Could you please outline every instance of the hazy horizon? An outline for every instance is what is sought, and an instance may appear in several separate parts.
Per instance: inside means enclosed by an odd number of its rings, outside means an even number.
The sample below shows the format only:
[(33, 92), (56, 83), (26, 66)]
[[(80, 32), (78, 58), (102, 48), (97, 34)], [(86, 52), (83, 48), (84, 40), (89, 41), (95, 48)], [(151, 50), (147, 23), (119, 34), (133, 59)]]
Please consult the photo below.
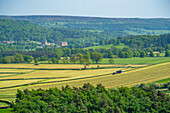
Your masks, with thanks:
[(10, 17), (15, 16), (19, 16), (17, 17), (21, 16), (19, 17), (26, 16), (59, 16), (72, 17), (81, 17), (94, 18), (92, 17), (97, 18), (122, 18), (123, 20), (123, 18), (127, 19), (125, 18), (130, 19), (128, 18), (137, 19), (170, 19), (170, 17), (109, 17), (105, 16), (107, 17), (103, 16), (92, 16), (86, 15), (88, 16), (84, 15), (80, 16), (82, 15), (52, 15), (48, 14), (50, 15), (46, 14), (37, 15), (35, 14), (30, 15), (32, 14), (28, 15), (30, 14), (26, 15), (28, 14), (18, 15), (1, 15), (0, 13), (0, 16), (12, 16)]
[(41, 15), (58, 16), (71, 16), (92, 17), (113, 18), (170, 18), (170, 6), (169, 8), (170, 1), (168, 0), (113, 0), (91, 0), (93, 1), (87, 0), (36, 0), (0, 0), (0, 15), (11, 16), (32, 16), (36, 15), (41, 16)]

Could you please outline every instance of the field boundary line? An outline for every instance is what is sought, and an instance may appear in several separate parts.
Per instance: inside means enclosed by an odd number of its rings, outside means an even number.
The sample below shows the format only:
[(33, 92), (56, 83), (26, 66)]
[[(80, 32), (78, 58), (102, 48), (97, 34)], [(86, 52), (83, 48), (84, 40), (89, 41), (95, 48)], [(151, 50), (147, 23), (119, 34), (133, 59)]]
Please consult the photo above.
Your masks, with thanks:
[(28, 72), (15, 74), (12, 75), (0, 76), (0, 78), (6, 77), (17, 76), (30, 73), (35, 72), (37, 70), (33, 70)]

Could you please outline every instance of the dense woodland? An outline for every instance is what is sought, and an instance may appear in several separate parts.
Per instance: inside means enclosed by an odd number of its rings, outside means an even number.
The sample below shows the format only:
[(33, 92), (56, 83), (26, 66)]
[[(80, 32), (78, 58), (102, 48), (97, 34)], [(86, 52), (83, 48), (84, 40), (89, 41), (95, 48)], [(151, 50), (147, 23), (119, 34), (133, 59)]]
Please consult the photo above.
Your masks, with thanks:
[(170, 30), (170, 24), (169, 19), (157, 18), (159, 19), (149, 19), (131, 18), (109, 18), (91, 17), (85, 17), (67, 16), (40, 16), (36, 15), (34, 16), (0, 16), (0, 18), (5, 18), (17, 20), (27, 20), (31, 22), (35, 23), (42, 26), (53, 27), (67, 28), (79, 30), (93, 30), (112, 31), (121, 31), (128, 30), (132, 28), (143, 28), (149, 30)]
[[(19, 90), (17, 91), (17, 95), (16, 104), (14, 104), (13, 109), (14, 107), (14, 112), (18, 113), (29, 112), (54, 113), (58, 112), (65, 113), (69, 112), (76, 113), (82, 112), (95, 113), (122, 113), (126, 112), (131, 113), (135, 112), (138, 113), (148, 112), (161, 113), (166, 113), (170, 112), (170, 107), (169, 109), (170, 101), (170, 96), (162, 92), (158, 91), (155, 89), (157, 85), (155, 87), (155, 84), (148, 86), (144, 84), (138, 85), (135, 87), (128, 88), (126, 87), (120, 87), (116, 89), (112, 88), (113, 89), (105, 89), (105, 87), (100, 84), (99, 84), (95, 87), (88, 83), (83, 85), (85, 86), (79, 88), (75, 87), (72, 88), (67, 85), (66, 87), (62, 87), (62, 89), (61, 90), (56, 88), (51, 88), (47, 90), (41, 89), (34, 90), (34, 89), (30, 90), (26, 89), (23, 91)], [(164, 86), (169, 84), (169, 83), (164, 85)]]

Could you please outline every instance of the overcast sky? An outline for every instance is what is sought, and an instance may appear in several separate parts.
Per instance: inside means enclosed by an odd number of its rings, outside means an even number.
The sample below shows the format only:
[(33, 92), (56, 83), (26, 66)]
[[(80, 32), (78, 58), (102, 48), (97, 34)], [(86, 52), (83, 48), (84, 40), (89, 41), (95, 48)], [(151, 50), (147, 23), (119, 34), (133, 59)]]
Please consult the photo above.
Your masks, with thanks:
[(129, 18), (133, 17), (146, 18), (170, 18), (170, 0), (0, 0), (0, 15), (65, 15), (80, 16), (84, 16), (105, 17), (124, 17)]

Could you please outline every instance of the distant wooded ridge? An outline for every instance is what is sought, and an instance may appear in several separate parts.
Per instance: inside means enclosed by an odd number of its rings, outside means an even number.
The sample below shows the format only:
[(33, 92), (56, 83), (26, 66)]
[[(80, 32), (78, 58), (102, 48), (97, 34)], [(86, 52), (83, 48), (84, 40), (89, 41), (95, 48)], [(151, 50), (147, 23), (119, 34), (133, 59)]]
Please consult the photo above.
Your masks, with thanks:
[[(5, 31), (5, 37), (8, 37), (11, 33), (13, 34), (17, 31), (18, 32), (18, 36), (23, 37), (30, 37), (38, 39), (35, 41), (43, 40), (47, 40), (50, 42), (55, 42), (52, 40), (59, 41), (68, 41), (68, 39), (73, 38), (80, 39), (86, 42), (98, 42), (100, 38), (101, 39), (106, 40), (114, 38), (116, 38), (119, 36), (140, 35), (158, 35), (168, 33), (170, 33), (170, 19), (168, 18), (153, 18), (149, 19), (135, 18), (110, 18), (92, 17), (88, 17), (66, 16), (49, 16), (45, 15), (25, 16), (2, 16), (1, 14), (0, 19), (0, 30), (2, 33), (2, 35)], [(13, 39), (14, 35), (11, 35), (11, 39)], [(50, 27), (52, 29), (47, 29)], [(3, 35), (1, 39), (5, 38), (3, 37)], [(18, 20), (19, 21), (14, 21), (14, 20)], [(41, 27), (44, 26), (46, 27)]]
[(56, 27), (54, 26), (61, 27), (74, 29), (83, 30), (91, 30), (110, 31), (121, 31), (128, 30), (133, 31), (141, 29), (150, 30), (170, 30), (170, 19), (168, 18), (127, 18), (112, 18), (94, 17), (68, 16), (58, 16), (52, 15), (54, 16), (46, 15), (33, 15), (31, 16), (0, 16), (0, 18), (5, 18), (17, 20), (27, 20), (31, 22), (35, 23), (39, 25), (50, 27)]

